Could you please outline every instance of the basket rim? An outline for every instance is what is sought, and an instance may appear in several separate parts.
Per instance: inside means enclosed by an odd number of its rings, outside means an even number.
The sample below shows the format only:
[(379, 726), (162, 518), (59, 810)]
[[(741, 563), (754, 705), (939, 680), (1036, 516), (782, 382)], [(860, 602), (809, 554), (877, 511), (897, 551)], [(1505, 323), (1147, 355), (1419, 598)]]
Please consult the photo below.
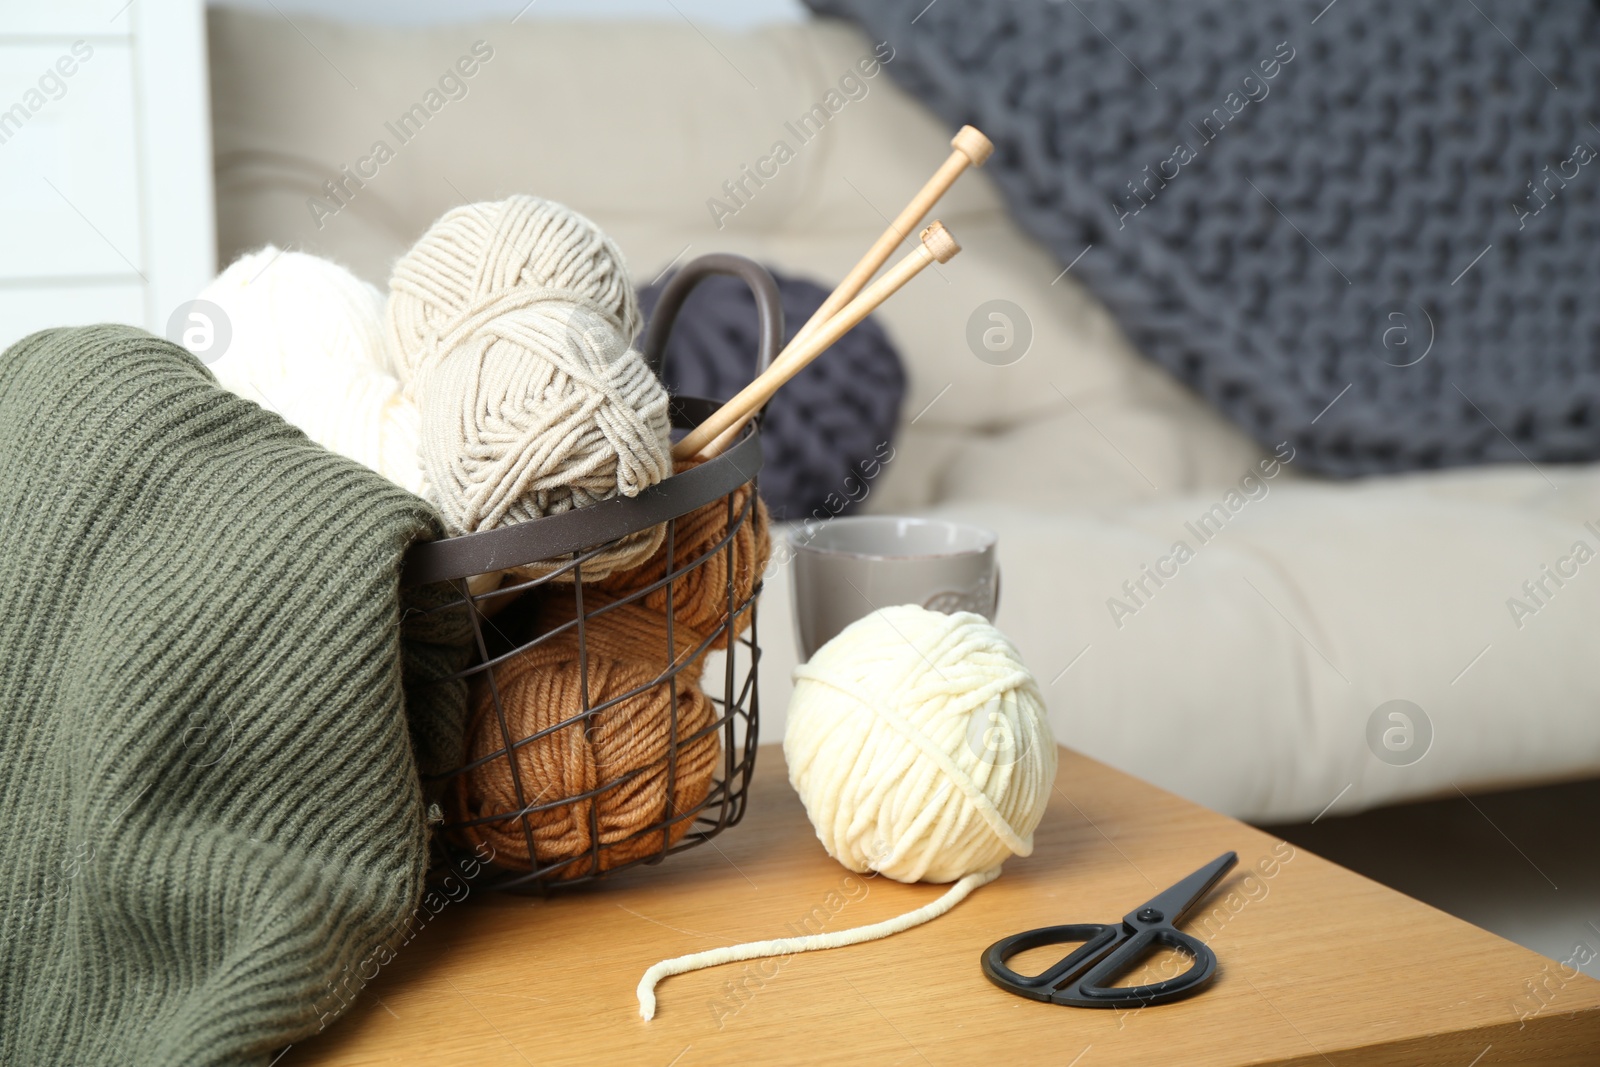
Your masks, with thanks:
[[(414, 543), (406, 552), (401, 573), (402, 588), (454, 580), (550, 560), (614, 541), (686, 514), (726, 496), (756, 478), (764, 459), (757, 419), (748, 426), (737, 443), (718, 456), (691, 469), (673, 475), (631, 498), (619, 497), (558, 514), (475, 533)], [(671, 398), (669, 410), (673, 428), (689, 430), (696, 426), (722, 405), (720, 401), (682, 394)]]

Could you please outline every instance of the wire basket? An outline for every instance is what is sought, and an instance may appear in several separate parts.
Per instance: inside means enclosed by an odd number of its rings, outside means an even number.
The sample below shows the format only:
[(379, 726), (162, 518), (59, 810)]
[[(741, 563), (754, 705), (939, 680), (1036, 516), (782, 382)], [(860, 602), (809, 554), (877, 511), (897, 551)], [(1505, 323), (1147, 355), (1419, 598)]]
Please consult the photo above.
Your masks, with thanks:
[[(471, 686), (476, 707), (492, 710), (501, 747), (467, 762), (427, 781), (441, 791), (463, 787), (462, 777), (501, 760), (509, 771), (514, 804), (469, 818), (446, 818), (435, 838), (445, 865), (459, 869), (486, 858), (471, 845), (488, 830), (526, 843), (527, 864), (491, 860), (480, 887), (525, 892), (574, 885), (694, 847), (741, 821), (745, 808), (758, 740), (760, 649), (755, 622), (760, 575), (744, 596), (736, 586), (736, 534), (753, 519), (762, 453), (758, 424), (754, 421), (733, 446), (714, 459), (674, 475), (633, 498), (620, 498), (494, 530), (414, 545), (407, 553), (401, 582), (409, 587), (437, 583), (449, 591), (431, 611), (459, 612), (469, 624), (474, 648), (470, 664), (444, 682)], [(669, 715), (664, 750), (649, 769), (667, 780), (660, 816), (620, 837), (603, 835), (599, 813), (609, 797), (621, 798), (644, 770), (625, 771), (571, 795), (547, 796), (520, 766), (516, 753), (527, 745), (559, 741), (560, 731), (596, 731), (605, 712), (631, 699), (656, 699), (664, 692)], [(563, 634), (576, 633), (582, 710), (553, 724), (522, 734), (509, 719), (495, 671)], [(666, 640), (658, 653), (643, 648), (651, 678), (616, 695), (592, 701), (588, 636), (599, 617), (660, 590), (666, 595)], [(779, 294), (773, 278), (754, 261), (718, 253), (692, 260), (665, 286), (646, 334), (644, 357), (659, 377), (668, 334), (691, 288), (712, 274), (732, 275), (745, 281), (755, 295), (759, 327), (756, 372), (763, 370), (779, 349), (783, 326)], [(620, 599), (585, 598), (584, 564), (624, 539), (663, 524), (668, 565), (663, 578)], [(719, 554), (726, 554), (726, 613), (722, 626), (684, 654), (672, 604), (684, 581)], [(720, 500), (725, 501), (727, 533), (700, 555), (683, 562), (673, 552), (681, 517)], [(720, 749), (708, 794), (688, 807), (673, 803), (681, 762), (692, 745), (704, 747), (714, 736)], [(553, 856), (535, 840), (535, 827), (546, 812), (569, 818), (586, 811), (589, 845), (581, 852)], [(700, 670), (714, 646), (722, 646), (723, 668), (700, 682), (713, 720), (694, 729), (680, 728), (680, 686), (697, 684), (685, 670)], [(569, 623), (543, 632), (520, 632), (511, 613), (536, 597), (570, 598)], [(672, 427), (691, 430), (721, 406), (719, 401), (679, 395), (670, 401)], [(549, 573), (510, 585), (476, 590), (470, 578), (534, 564), (553, 568)], [(496, 615), (495, 602), (517, 601)]]

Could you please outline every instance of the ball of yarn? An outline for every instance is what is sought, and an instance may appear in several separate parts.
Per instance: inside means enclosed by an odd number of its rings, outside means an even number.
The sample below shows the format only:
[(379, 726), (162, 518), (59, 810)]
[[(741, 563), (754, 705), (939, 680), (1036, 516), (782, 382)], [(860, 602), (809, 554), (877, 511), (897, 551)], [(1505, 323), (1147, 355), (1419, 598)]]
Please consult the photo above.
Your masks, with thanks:
[[(849, 513), (864, 495), (858, 486), (872, 481), (861, 470), (876, 471), (894, 438), (906, 389), (906, 373), (896, 348), (874, 317), (869, 316), (842, 336), (828, 352), (802, 370), (768, 402), (762, 425), (764, 459), (760, 492), (778, 520), (799, 520), (815, 514)], [(662, 377), (673, 393), (728, 399), (754, 378), (758, 323), (754, 298), (747, 286), (736, 278), (713, 276), (692, 289), (676, 320), (664, 353)], [(800, 328), (829, 295), (827, 290), (813, 282), (770, 269), (780, 293), (788, 336)], [(640, 290), (639, 299), (648, 314), (653, 311), (666, 279)]]
[[(706, 648), (721, 648), (750, 625), (747, 606), (770, 556), (767, 512), (747, 484), (731, 494), (736, 528), (730, 538), (728, 498), (722, 498), (678, 518), (673, 539), (673, 627), (667, 628), (666, 587), (644, 592), (668, 573), (666, 542), (642, 565), (583, 586), (588, 708), (615, 700), (586, 726), (575, 718), (583, 713), (585, 677), (576, 629), (577, 599), (572, 588), (544, 589), (525, 596), (496, 625), (521, 632), (521, 640), (551, 633), (543, 643), (511, 656), (491, 671), (507, 721), (503, 732), (488, 684), (479, 683), (470, 733), (471, 760), (487, 760), (456, 778), (452, 820), (460, 824), (499, 815), (508, 817), (462, 828), (469, 843), (491, 842), (499, 866), (529, 870), (572, 860), (551, 875), (558, 880), (593, 873), (596, 865), (583, 857), (596, 845), (590, 826), (591, 811), (600, 831), (598, 871), (656, 853), (679, 840), (693, 820), (685, 817), (659, 833), (649, 828), (670, 817), (688, 814), (704, 801), (713, 787), (720, 748), (716, 708), (698, 685)], [(517, 811), (526, 806), (580, 795), (614, 782), (621, 783), (590, 798), (528, 815), (535, 846), (531, 856)], [(528, 802), (518, 804), (512, 776), (512, 759)], [(675, 750), (670, 803), (667, 794), (667, 762)], [(735, 614), (730, 623), (728, 593), (731, 573)], [(674, 750), (672, 693), (676, 695), (676, 746)], [(516, 754), (505, 757), (507, 732)]]
[[(696, 645), (715, 632), (709, 648), (722, 649), (729, 644), (730, 632), (722, 627), (729, 614), (729, 577), (731, 572), (732, 602), (736, 608), (751, 599), (772, 554), (768, 511), (750, 483), (743, 484), (731, 494), (678, 518), (672, 538), (671, 571), (684, 573), (672, 583), (674, 630), (684, 630), (695, 638)], [(655, 584), (668, 574), (668, 545), (664, 537), (660, 548), (640, 566), (620, 572), (592, 585), (595, 597), (617, 601)], [(663, 630), (669, 592), (665, 585), (644, 594), (637, 602)], [(750, 612), (737, 613), (731, 636), (736, 637), (749, 627)], [(733, 519), (739, 524), (730, 539), (728, 534), (730, 499)], [(678, 472), (699, 464), (697, 459), (679, 462)], [(591, 587), (586, 583), (586, 599)]]
[[(721, 747), (715, 729), (693, 736), (715, 722), (715, 710), (689, 673), (655, 684), (660, 671), (639, 662), (589, 650), (588, 693), (590, 706), (617, 701), (585, 719), (576, 634), (567, 632), (514, 658), (495, 670), (495, 681), (512, 743), (550, 731), (514, 748), (523, 801), (519, 802), (506, 743), (488, 686), (476, 691), (468, 759), (488, 761), (455, 780), (455, 816), (462, 820), (491, 819), (459, 830), (469, 844), (490, 843), (498, 866), (529, 870), (568, 860), (549, 877), (562, 880), (595, 873), (655, 854), (681, 839), (694, 820), (690, 815), (656, 831), (646, 829), (694, 810), (709, 793)], [(523, 808), (598, 791), (595, 795), (517, 817)], [(677, 746), (673, 745), (671, 700), (675, 691)], [(524, 818), (534, 842), (530, 856)]]
[(844, 629), (795, 672), (784, 746), (790, 777), (827, 852), (854, 872), (876, 871), (900, 881), (948, 882), (997, 867), (1011, 854), (1027, 855), (1054, 781), (1058, 757), (1039, 688), (1009, 640), (981, 616), (967, 612), (945, 615), (912, 604), (878, 610)]
[(884, 938), (933, 920), (1000, 875), (1002, 861), (1012, 854), (1028, 855), (1057, 770), (1057, 755), (1037, 685), (1008, 640), (977, 613), (946, 615), (914, 604), (879, 610), (846, 628), (797, 671), (784, 746), (792, 783), (828, 853), (856, 872), (876, 871), (901, 881), (953, 883), (940, 897), (901, 915), (861, 926), (711, 948), (659, 962), (644, 972), (636, 991), (642, 1019), (654, 1018), (657, 984), (666, 977), (728, 963), (832, 949)]
[[(671, 473), (667, 393), (631, 342), (641, 321), (620, 251), (591, 221), (559, 204), (524, 195), (497, 202), (465, 206), (446, 213), (396, 265), (390, 285), (387, 329), (399, 379), (420, 409), (420, 457), (431, 496), (451, 533), (468, 533), (554, 514), (615, 497), (636, 495)], [(627, 539), (583, 565), (586, 579), (645, 560), (659, 545), (659, 527)], [(532, 577), (552, 571), (555, 564), (535, 564), (518, 571)]]
[(269, 247), (240, 257), (198, 295), (220, 307), (228, 318), (229, 345), (209, 366), (223, 387), (282, 416), (318, 444), (367, 466), (414, 494), (425, 490), (418, 454), (419, 423), (417, 410), (388, 366), (383, 319), (384, 299), (379, 290), (339, 265), (316, 256)]

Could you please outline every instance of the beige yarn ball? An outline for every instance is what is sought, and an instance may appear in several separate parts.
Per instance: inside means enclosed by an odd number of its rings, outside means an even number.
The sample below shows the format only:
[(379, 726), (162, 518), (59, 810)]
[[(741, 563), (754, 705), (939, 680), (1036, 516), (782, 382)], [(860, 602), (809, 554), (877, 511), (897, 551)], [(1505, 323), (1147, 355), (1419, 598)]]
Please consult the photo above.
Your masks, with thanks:
[(1057, 771), (1057, 753), (1039, 687), (1009, 640), (981, 616), (970, 612), (948, 615), (911, 604), (879, 610), (846, 628), (795, 671), (784, 746), (791, 781), (828, 853), (854, 872), (876, 871), (901, 882), (949, 882), (998, 867), (1010, 854), (1028, 855)]
[[(591, 221), (560, 204), (525, 195), (505, 200), (457, 208), (444, 215), (396, 265), (390, 285), (386, 324), (395, 371), (420, 411), (420, 456), (432, 499), (452, 534), (476, 532), (566, 511), (618, 496), (633, 497), (671, 474), (667, 392), (631, 343), (641, 324), (636, 297), (618, 247)], [(584, 578), (598, 578), (641, 562), (657, 548), (663, 531), (653, 527), (583, 564)], [(519, 570), (535, 575), (553, 568), (536, 566)]]

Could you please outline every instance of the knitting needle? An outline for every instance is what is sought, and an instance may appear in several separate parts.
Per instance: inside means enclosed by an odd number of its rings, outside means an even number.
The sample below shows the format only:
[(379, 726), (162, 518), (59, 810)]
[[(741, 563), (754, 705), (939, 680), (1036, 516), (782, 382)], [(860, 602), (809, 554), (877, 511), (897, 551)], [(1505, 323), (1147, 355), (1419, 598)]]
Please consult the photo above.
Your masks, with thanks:
[(673, 459), (688, 459), (704, 452), (715, 455), (708, 447), (731, 427), (746, 420), (762, 407), (779, 388), (922, 270), (934, 262), (946, 262), (960, 251), (960, 247), (942, 223), (935, 221), (920, 233), (920, 244), (879, 279), (860, 293), (800, 344), (789, 346), (784, 357), (774, 362), (759, 376), (678, 443), (672, 451)]
[[(785, 359), (805, 339), (855, 297), (901, 243), (920, 223), (933, 206), (969, 166), (980, 168), (993, 152), (993, 143), (975, 127), (966, 124), (951, 140), (952, 151), (948, 157), (796, 334), (774, 360), (774, 366)], [(717, 438), (712, 448), (702, 450), (708, 458), (718, 454), (730, 445), (746, 420), (740, 420)]]
[(948, 157), (822, 304), (794, 336), (788, 347), (793, 347), (831, 318), (857, 295), (906, 237), (916, 229), (933, 206), (952, 185), (968, 166), (981, 167), (993, 152), (993, 143), (975, 127), (968, 125), (962, 127), (951, 140), (952, 151)]

